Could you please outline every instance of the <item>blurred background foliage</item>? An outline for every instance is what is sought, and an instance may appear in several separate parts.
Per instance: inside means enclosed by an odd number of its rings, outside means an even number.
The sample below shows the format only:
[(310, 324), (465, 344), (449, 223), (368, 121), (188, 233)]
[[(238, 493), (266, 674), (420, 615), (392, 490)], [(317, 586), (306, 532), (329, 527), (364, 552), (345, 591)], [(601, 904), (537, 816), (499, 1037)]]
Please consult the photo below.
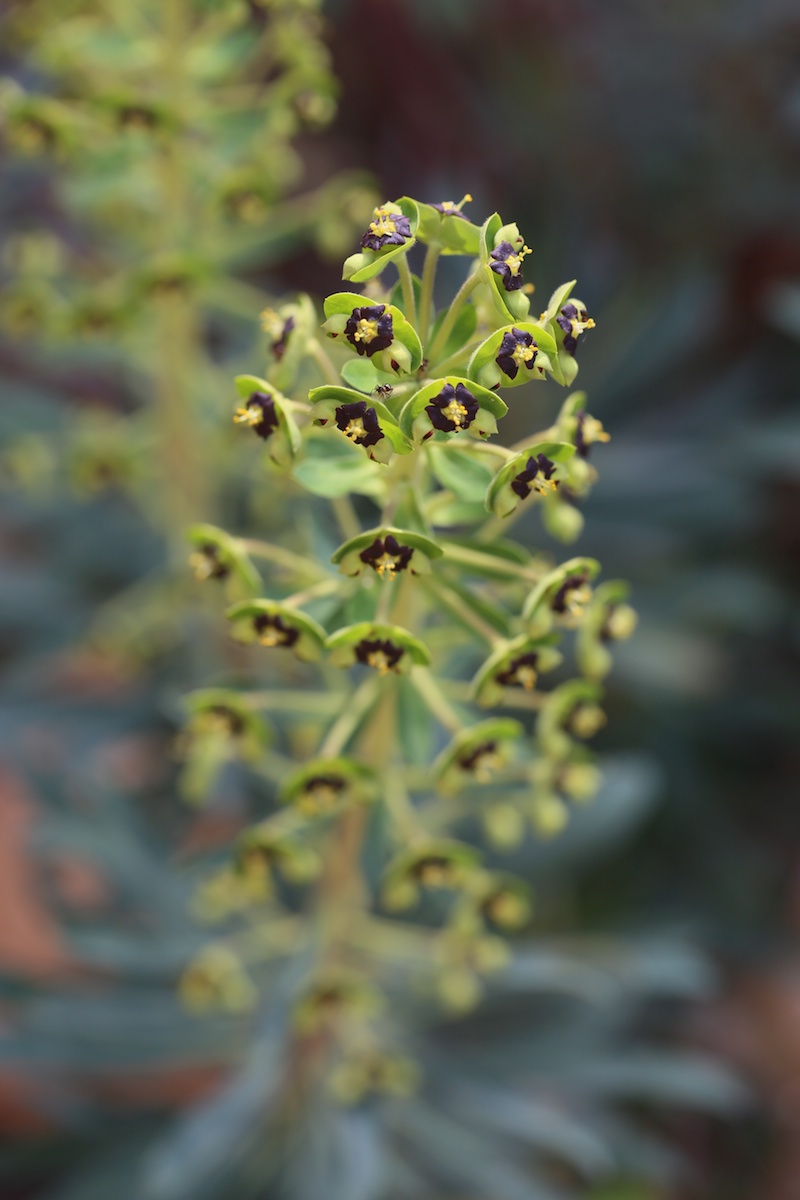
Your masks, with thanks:
[[(657, 5), (539, 0), (329, 0), (320, 26), (314, 2), (195, 3), (191, 30), (173, 0), (24, 0), (0, 5), (2, 65), (0, 432), (2, 859), (2, 1194), (67, 1198), (279, 1195), (369, 1197), (389, 1161), (394, 1196), (527, 1199), (576, 1186), (606, 1200), (669, 1196), (793, 1198), (798, 1184), (800, 970), (793, 944), (800, 913), (797, 786), (800, 275), (798, 14), (789, 0), (698, 0)], [(183, 526), (203, 517), (240, 531), (280, 529), (284, 515), (229, 426), (234, 371), (261, 366), (257, 311), (287, 291), (331, 292), (375, 194), (456, 199), (471, 190), (477, 212), (510, 212), (535, 250), (529, 271), (542, 295), (573, 274), (602, 330), (582, 352), (581, 384), (612, 436), (575, 553), (596, 553), (608, 575), (630, 578), (642, 622), (611, 677), (605, 792), (562, 837), (525, 858), (540, 897), (542, 940), (520, 951), (506, 990), (456, 1024), (425, 1011), (413, 1015), (432, 1081), (419, 1102), (312, 1116), (302, 1158), (282, 1161), (264, 1127), (285, 1009), (277, 982), (267, 1017), (196, 1022), (183, 1014), (172, 990), (179, 969), (204, 938), (187, 911), (196, 856), (223, 847), (257, 801), (245, 776), (232, 778), (212, 811), (192, 814), (175, 802), (172, 748), (182, 696), (226, 662), (220, 631), (184, 568)], [(703, 1113), (742, 1113), (741, 1092), (702, 1060), (680, 1058), (692, 1046), (713, 1050), (741, 1068), (760, 1094), (760, 1110), (723, 1123)], [(673, 1068), (632, 1048), (634, 1034), (672, 1048)], [(561, 1124), (541, 1108), (543, 1095), (564, 1108)], [(549, 1164), (543, 1178), (526, 1169), (533, 1154)], [(245, 1065), (219, 1092), (230, 1062)]]

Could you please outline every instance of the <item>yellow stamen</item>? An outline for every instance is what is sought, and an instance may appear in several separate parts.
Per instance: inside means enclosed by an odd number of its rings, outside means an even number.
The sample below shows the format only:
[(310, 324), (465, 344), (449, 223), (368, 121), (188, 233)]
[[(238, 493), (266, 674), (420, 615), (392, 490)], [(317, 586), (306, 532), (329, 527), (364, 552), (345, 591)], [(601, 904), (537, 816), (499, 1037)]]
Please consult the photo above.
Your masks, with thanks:
[(453, 398), (442, 410), (443, 415), (460, 429), (469, 424), (467, 408), (457, 400)]
[(527, 245), (523, 245), (522, 249), (518, 253), (509, 255), (505, 261), (508, 266), (513, 276), (516, 276), (520, 271), (524, 257), (532, 252), (531, 248), (527, 247)]
[(396, 224), (393, 218), (396, 215), (400, 215), (398, 210), (391, 210), (386, 206), (382, 206), (374, 210), (374, 218), (369, 227), (369, 232), (378, 236), (389, 235), (396, 232)]
[(254, 426), (259, 424), (262, 420), (264, 416), (263, 409), (258, 405), (251, 405), (253, 406), (242, 407), (236, 410), (233, 419), (234, 423), (243, 424)]
[(374, 568), (382, 578), (386, 574), (393, 578), (396, 572), (399, 561), (399, 558), (388, 553), (384, 552), (374, 563)]
[(514, 682), (527, 691), (533, 690), (537, 681), (538, 674), (535, 668), (528, 664), (524, 664), (516, 668), (513, 677)]
[(378, 671), (379, 674), (383, 676), (392, 669), (388, 656), (381, 649), (370, 653), (367, 657), (367, 662), (369, 666)]
[(343, 432), (346, 437), (354, 441), (365, 436), (366, 434), (364, 423), (362, 418), (355, 418), (349, 421)]
[(541, 495), (546, 495), (550, 492), (556, 492), (559, 480), (540, 478), (538, 477), (533, 480), (531, 485), (535, 491)]
[(353, 335), (354, 341), (359, 342), (369, 343), (378, 336), (378, 323), (374, 320), (360, 319), (357, 324), (356, 330)]
[(522, 365), (534, 359), (537, 353), (537, 348), (533, 346), (529, 346), (518, 343), (512, 353), (511, 357), (517, 364)]
[(189, 565), (195, 578), (199, 581), (204, 581), (210, 577), (214, 568), (215, 564), (209, 556), (201, 551), (198, 551), (191, 554), (189, 558)]

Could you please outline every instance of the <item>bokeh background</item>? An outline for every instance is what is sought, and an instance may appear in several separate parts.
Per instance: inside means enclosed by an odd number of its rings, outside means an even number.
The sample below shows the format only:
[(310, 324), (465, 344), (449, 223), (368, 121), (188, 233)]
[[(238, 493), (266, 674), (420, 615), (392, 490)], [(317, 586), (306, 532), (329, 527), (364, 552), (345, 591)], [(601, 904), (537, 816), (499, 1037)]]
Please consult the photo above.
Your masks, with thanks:
[[(576, 551), (597, 555), (609, 575), (628, 577), (642, 622), (612, 675), (607, 751), (619, 753), (626, 773), (615, 803), (555, 871), (549, 904), (569, 929), (623, 931), (646, 939), (679, 929), (720, 972), (712, 996), (668, 1014), (672, 1037), (716, 1052), (749, 1081), (758, 1100), (743, 1119), (673, 1115), (669, 1132), (692, 1166), (676, 1181), (633, 1186), (626, 1196), (792, 1200), (800, 1194), (800, 803), (800, 626), (797, 614), (800, 534), (800, 15), (791, 0), (699, 0), (644, 4), (616, 0), (329, 0), (324, 33), (338, 87), (338, 115), (288, 129), (293, 157), (283, 193), (316, 199), (301, 223), (284, 220), (230, 265), (243, 290), (203, 325), (200, 337), (214, 372), (203, 383), (206, 428), (222, 430), (217, 501), (199, 515), (263, 524), (278, 520), (265, 497), (245, 500), (228, 429), (231, 373), (257, 365), (257, 304), (301, 288), (318, 295), (337, 289), (340, 261), (375, 193), (438, 200), (472, 192), (475, 219), (496, 209), (518, 222), (534, 252), (528, 272), (542, 296), (573, 275), (599, 326), (583, 347), (580, 383), (614, 440), (597, 455), (601, 474)], [(174, 537), (125, 454), (149, 445), (135, 420), (148, 407), (139, 364), (121, 369), (113, 330), (100, 342), (51, 334), (26, 302), (47, 275), (44, 235), (91, 259), (95, 234), (90, 210), (75, 224), (70, 160), (22, 159), (5, 139), (0, 224), (8, 295), (0, 349), (3, 486), (0, 593), (0, 887), (1, 925), (0, 1192), (4, 1197), (108, 1195), (82, 1171), (147, 1146), (185, 1108), (216, 1087), (233, 1033), (189, 1030), (176, 1052), (172, 1029), (132, 986), (110, 992), (112, 975), (141, 979), (156, 955), (167, 973), (184, 947), (186, 880), (166, 867), (194, 846), (222, 844), (241, 817), (235, 807), (187, 817), (171, 798), (178, 696), (202, 682), (215, 652), (203, 604), (181, 592)], [(3, 69), (30, 88), (51, 86), (27, 41), (9, 39)]]

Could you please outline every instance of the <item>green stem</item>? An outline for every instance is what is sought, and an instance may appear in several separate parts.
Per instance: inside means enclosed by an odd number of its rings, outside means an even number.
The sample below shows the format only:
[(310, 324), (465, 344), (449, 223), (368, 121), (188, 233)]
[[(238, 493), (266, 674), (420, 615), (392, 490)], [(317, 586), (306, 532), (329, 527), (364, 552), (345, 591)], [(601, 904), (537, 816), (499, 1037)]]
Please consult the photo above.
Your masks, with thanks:
[(441, 254), (441, 247), (433, 243), (428, 246), (424, 263), (421, 283), (419, 325), (418, 330), (423, 346), (426, 345), (429, 334), (433, 304), (433, 293), (438, 260)]
[(427, 580), (424, 585), (428, 591), (432, 593), (437, 600), (447, 608), (465, 625), (471, 629), (483, 640), (493, 647), (503, 640), (500, 634), (464, 603), (460, 596), (438, 581)]
[(342, 382), (339, 373), (333, 363), (325, 349), (316, 338), (309, 338), (307, 345), (308, 354), (319, 366), (327, 383), (336, 386), (341, 386)]
[(455, 352), (441, 361), (428, 366), (427, 370), (429, 375), (440, 377), (448, 372), (461, 363), (464, 358), (469, 356), (474, 349), (481, 344), (482, 339), (477, 338), (461, 347)]
[(456, 544), (448, 542), (444, 547), (444, 558), (468, 567), (472, 566), (476, 570), (490, 572), (497, 576), (504, 575), (509, 578), (517, 578), (530, 583), (538, 582), (544, 572), (538, 571), (533, 567)]
[(339, 716), (329, 730), (319, 750), (319, 758), (335, 757), (341, 754), (363, 718), (374, 702), (378, 692), (379, 678), (372, 676), (364, 680), (347, 699)]
[(315, 584), (293, 594), (281, 601), (288, 606), (299, 607), (313, 600), (340, 591), (347, 581), (342, 578), (335, 577), (322, 580)]
[(483, 267), (479, 266), (466, 280), (455, 297), (432, 345), (430, 351), (430, 359), (435, 362), (437, 357), (445, 347), (461, 310), (472, 292), (483, 279)]
[(327, 580), (330, 576), (326, 569), (315, 562), (283, 547), (275, 544), (256, 539), (243, 538), (238, 540), (241, 547), (247, 554), (267, 560), (274, 564), (298, 575), (318, 579), (323, 578)]
[(348, 541), (358, 536), (362, 531), (360, 522), (349, 496), (345, 495), (332, 498), (332, 507), (344, 539)]
[(464, 728), (464, 723), (450, 704), (441, 690), (434, 676), (425, 668), (415, 667), (411, 672), (410, 681), (432, 715), (447, 729), (456, 735)]
[(394, 262), (397, 268), (402, 290), (405, 313), (407, 320), (417, 329), (417, 318), (413, 282), (407, 259), (407, 255), (403, 254)]

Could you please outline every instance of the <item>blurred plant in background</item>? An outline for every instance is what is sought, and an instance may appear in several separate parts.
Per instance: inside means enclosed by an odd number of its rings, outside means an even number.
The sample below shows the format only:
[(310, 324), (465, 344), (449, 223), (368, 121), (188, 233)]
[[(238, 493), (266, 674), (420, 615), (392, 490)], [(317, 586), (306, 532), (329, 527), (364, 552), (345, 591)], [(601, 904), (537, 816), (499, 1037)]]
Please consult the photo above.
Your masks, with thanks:
[[(792, 928), (798, 833), (791, 783), (796, 637), (791, 602), (796, 536), (796, 327), (793, 285), (800, 262), (788, 185), (797, 107), (787, 71), (792, 7), (776, 0), (723, 22), (710, 2), (674, 11), (565, 3), (446, 4), (442, 1), (393, 11), (391, 39), (383, 36), (372, 4), (331, 3), (346, 106), (333, 154), (372, 167), (389, 193), (407, 185), (427, 196), (472, 185), (478, 202), (524, 213), (524, 227), (548, 232), (536, 250), (537, 278), (554, 283), (556, 266), (577, 264), (604, 333), (583, 351), (582, 370), (595, 407), (615, 433), (594, 500), (592, 547), (612, 572), (632, 577), (642, 631), (623, 651), (610, 686), (608, 746), (646, 746), (661, 766), (670, 800), (624, 860), (614, 847), (650, 812), (661, 783), (650, 759), (619, 758), (604, 767), (605, 787), (560, 837), (508, 865), (535, 880), (542, 931), (629, 924), (639, 932), (634, 948), (612, 950), (619, 987), (545, 955), (528, 960), (517, 992), (454, 1024), (430, 1015), (428, 1047), (455, 1046), (472, 1075), (474, 1063), (507, 1082), (512, 1065), (543, 1078), (575, 1017), (588, 1031), (574, 1042), (579, 1063), (588, 1040), (632, 1063), (627, 1034), (644, 994), (700, 996), (710, 985), (708, 970), (651, 931), (676, 915), (711, 929), (716, 945), (740, 959), (782, 952), (781, 929)], [(7, 978), (4, 1015), (17, 1034), (3, 1093), (7, 1124), (35, 1120), (41, 1139), (3, 1156), (4, 1181), (75, 1172), (74, 1197), (130, 1188), (131, 1166), (164, 1130), (164, 1113), (214, 1087), (224, 1066), (252, 1055), (252, 1074), (156, 1160), (160, 1190), (176, 1189), (199, 1144), (225, 1150), (259, 1125), (269, 1030), (252, 1050), (249, 1019), (188, 1022), (169, 991), (182, 962), (202, 941), (185, 915), (192, 888), (174, 867), (174, 852), (219, 846), (261, 812), (260, 791), (229, 766), (210, 813), (184, 817), (174, 803), (163, 747), (180, 706), (170, 698), (213, 674), (228, 658), (196, 592), (175, 578), (162, 602), (165, 510), (146, 473), (161, 461), (151, 436), (138, 438), (150, 397), (150, 358), (122, 368), (117, 348), (128, 336), (47, 339), (50, 349), (18, 327), (2, 341), (4, 475), (27, 486), (8, 498), (4, 525), (2, 751), (54, 817), (37, 834), (41, 871), (76, 958), (90, 971), (65, 991)], [(259, 463), (245, 480), (234, 429), (220, 437), (217, 421), (234, 361), (264, 370), (249, 336), (264, 295), (256, 287), (235, 307), (209, 306), (200, 324), (205, 366), (191, 382), (192, 404), (211, 378), (196, 441), (215, 449), (202, 459), (207, 519), (266, 537), (281, 528), (282, 514), (262, 488)], [(20, 263), (45, 286), (59, 255), (94, 243), (88, 220), (77, 225), (60, 198), (83, 162), (72, 156), (54, 176), (43, 157), (4, 160), (3, 233), (15, 231), (4, 269)], [(316, 287), (315, 262), (294, 232), (257, 261), (289, 286)], [(153, 517), (143, 522), (128, 485), (64, 491), (61, 478), (104, 478), (92, 446), (108, 444)], [(22, 36), (2, 41), (23, 91), (53, 90), (54, 67), (31, 69)], [(332, 1146), (372, 1146), (352, 1112), (333, 1127), (320, 1123), (318, 1163)], [(101, 623), (103, 652), (63, 653), (86, 632), (96, 607), (144, 579)], [(639, 1139), (618, 1168), (636, 1174), (645, 1159), (662, 1195), (669, 1173), (662, 1149)], [(660, 1087), (723, 1105), (712, 1078), (678, 1068)], [(4, 16), (64, 14), (86, 6), (5, 4)], [(22, 250), (16, 234), (37, 227), (56, 232), (56, 246)], [(627, 1086), (618, 1056), (596, 1087), (622, 1095)], [(124, 438), (97, 428), (96, 409), (124, 417)], [(686, 1126), (681, 1139), (712, 1170), (712, 1150)], [(239, 282), (264, 284), (247, 255), (234, 266)], [(415, 89), (395, 87), (399, 65), (415, 62)], [(319, 141), (302, 158), (329, 176)], [(448, 123), (429, 120), (443, 89), (448, 97)], [(89, 410), (84, 433), (67, 416), (76, 405)], [(753, 1036), (752, 1006), (743, 1010), (744, 1042)], [(549, 119), (511, 120), (520, 105)], [(469, 141), (450, 136), (454, 122), (474, 131)], [(394, 119), (373, 98), (389, 92)], [(230, 464), (224, 489), (208, 482)], [(276, 14), (253, 3), (252, 21)], [(660, 1033), (663, 1008), (646, 1008)], [(69, 471), (53, 465), (69, 445)], [(146, 653), (154, 673), (133, 670)], [(740, 1161), (728, 1141), (722, 1162)], [(92, 1161), (94, 1182), (78, 1168)]]

